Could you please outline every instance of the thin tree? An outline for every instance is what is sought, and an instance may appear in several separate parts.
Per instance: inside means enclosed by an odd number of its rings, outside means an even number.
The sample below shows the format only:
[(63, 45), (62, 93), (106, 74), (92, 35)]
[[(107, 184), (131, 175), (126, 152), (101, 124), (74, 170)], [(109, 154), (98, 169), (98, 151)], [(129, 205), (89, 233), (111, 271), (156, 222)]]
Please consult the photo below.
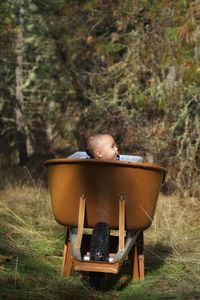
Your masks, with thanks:
[(22, 6), (20, 6), (19, 11), (19, 26), (16, 33), (16, 59), (17, 61), (15, 73), (16, 77), (16, 101), (15, 105), (16, 123), (16, 129), (17, 135), (16, 135), (18, 154), (19, 152), (19, 161), (21, 165), (23, 165), (27, 162), (28, 158), (26, 139), (25, 129), (24, 114), (24, 100), (22, 87), (23, 81), (23, 46), (24, 42), (23, 35), (23, 20), (24, 10)]

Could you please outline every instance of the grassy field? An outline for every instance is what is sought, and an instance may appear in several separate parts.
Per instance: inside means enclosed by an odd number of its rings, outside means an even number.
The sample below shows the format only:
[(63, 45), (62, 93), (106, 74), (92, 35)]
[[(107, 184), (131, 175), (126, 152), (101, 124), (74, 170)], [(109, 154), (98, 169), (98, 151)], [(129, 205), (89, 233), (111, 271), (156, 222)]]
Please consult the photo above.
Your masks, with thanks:
[(181, 199), (175, 196), (168, 197), (160, 195), (153, 223), (149, 230), (145, 230), (145, 280), (141, 282), (129, 282), (128, 266), (122, 267), (121, 272), (110, 290), (105, 292), (99, 292), (89, 287), (86, 274), (74, 273), (70, 278), (65, 279), (60, 276), (60, 272), (65, 228), (56, 223), (53, 216), (48, 191), (41, 185), (30, 180), (25, 184), (20, 183), (14, 184), (7, 183), (0, 193), (0, 299), (100, 299), (142, 299), (180, 299), (195, 300), (200, 299), (200, 233), (199, 210), (199, 200), (191, 198)]

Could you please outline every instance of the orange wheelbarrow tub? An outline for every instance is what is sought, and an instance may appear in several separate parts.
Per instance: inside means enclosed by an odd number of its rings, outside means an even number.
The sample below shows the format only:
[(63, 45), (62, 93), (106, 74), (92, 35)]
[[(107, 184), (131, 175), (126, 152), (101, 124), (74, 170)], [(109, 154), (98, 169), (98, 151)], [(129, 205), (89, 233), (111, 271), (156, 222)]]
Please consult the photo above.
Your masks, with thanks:
[[(125, 259), (129, 258), (131, 262), (131, 275), (132, 279), (144, 279), (143, 230), (147, 229), (151, 225), (154, 215), (161, 185), (164, 181), (167, 170), (159, 165), (147, 163), (137, 163), (121, 161), (109, 161), (90, 159), (77, 159), (67, 158), (65, 159), (53, 159), (45, 161), (44, 163), (48, 170), (48, 178), (52, 207), (55, 218), (58, 223), (67, 227), (66, 239), (64, 245), (62, 268), (62, 275), (69, 276), (72, 269), (76, 271), (83, 271), (99, 273), (112, 273), (117, 274)], [(100, 240), (101, 248), (103, 244), (107, 252), (105, 259), (99, 258), (91, 259), (91, 243), (98, 248), (98, 240)], [(101, 230), (100, 228), (108, 228), (107, 237), (101, 238)], [(109, 240), (109, 245), (104, 245), (104, 239), (107, 244)], [(100, 235), (95, 238), (93, 235), (96, 234)], [(102, 234), (105, 235), (104, 229)]]

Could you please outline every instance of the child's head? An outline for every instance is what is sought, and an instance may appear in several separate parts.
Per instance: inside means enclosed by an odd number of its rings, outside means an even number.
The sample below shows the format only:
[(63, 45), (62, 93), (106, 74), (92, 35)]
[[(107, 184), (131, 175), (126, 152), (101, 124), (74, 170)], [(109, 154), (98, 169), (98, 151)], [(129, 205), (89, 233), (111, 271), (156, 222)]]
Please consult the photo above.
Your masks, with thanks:
[(113, 137), (111, 135), (107, 134), (97, 134), (90, 136), (87, 141), (87, 150), (86, 148), (87, 153), (91, 158), (108, 160), (117, 159), (118, 153), (118, 148)]

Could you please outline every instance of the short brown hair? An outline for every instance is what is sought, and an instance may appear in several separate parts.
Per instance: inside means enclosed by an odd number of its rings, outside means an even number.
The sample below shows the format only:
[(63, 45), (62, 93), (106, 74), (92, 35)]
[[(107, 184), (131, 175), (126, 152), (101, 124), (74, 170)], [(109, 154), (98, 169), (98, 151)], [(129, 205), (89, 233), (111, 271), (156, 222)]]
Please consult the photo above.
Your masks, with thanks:
[(103, 136), (108, 134), (106, 133), (96, 133), (98, 134), (94, 134), (90, 136), (87, 140), (86, 147), (86, 152), (92, 159), (95, 156), (94, 149), (95, 144), (98, 138), (99, 138)]

